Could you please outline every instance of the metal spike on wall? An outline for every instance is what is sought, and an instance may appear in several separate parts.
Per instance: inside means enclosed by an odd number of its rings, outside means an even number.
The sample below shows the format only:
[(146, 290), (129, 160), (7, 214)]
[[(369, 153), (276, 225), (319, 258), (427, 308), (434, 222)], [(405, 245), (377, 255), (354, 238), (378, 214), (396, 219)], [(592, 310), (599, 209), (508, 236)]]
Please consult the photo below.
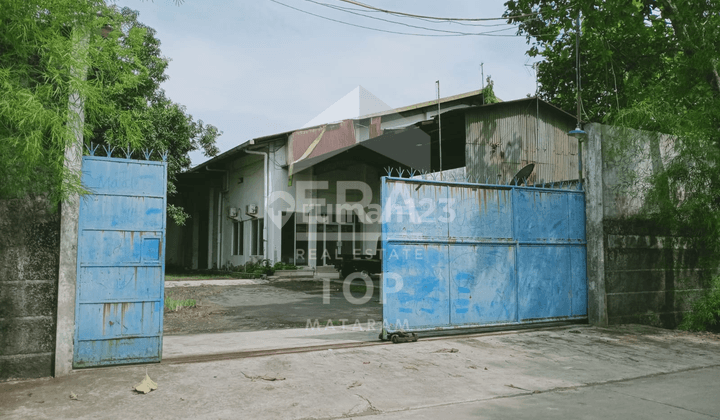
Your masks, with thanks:
[(169, 152), (170, 151), (166, 150), (162, 152), (159, 152), (161, 157), (163, 161), (163, 162), (167, 162), (168, 154), (169, 156)]
[(126, 157), (126, 159), (131, 159), (133, 151), (130, 146), (127, 146), (126, 150), (125, 148), (124, 150)]
[(391, 177), (392, 175), (393, 168), (389, 166), (384, 168), (388, 177)]
[(88, 151), (90, 156), (94, 156), (97, 149), (98, 149), (99, 145), (94, 145), (91, 141), (89, 148), (87, 144), (86, 147)]
[(146, 160), (150, 160), (150, 158), (153, 152), (153, 149), (143, 149), (143, 154)]
[(103, 145), (103, 147), (106, 152), (106, 156), (108, 157), (112, 157), (112, 153), (116, 147), (112, 146), (109, 148), (107, 146)]

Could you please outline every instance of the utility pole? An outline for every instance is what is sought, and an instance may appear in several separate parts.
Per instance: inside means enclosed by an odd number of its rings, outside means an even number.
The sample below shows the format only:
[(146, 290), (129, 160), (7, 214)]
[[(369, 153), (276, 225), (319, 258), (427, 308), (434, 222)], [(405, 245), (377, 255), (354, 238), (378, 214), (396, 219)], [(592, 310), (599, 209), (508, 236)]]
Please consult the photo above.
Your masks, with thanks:
[(576, 128), (568, 133), (572, 137), (576, 138), (578, 142), (578, 181), (581, 186), (582, 184), (582, 142), (587, 133), (581, 129), (581, 86), (580, 79), (581, 81), (580, 73), (580, 42), (581, 20), (580, 10), (578, 13), (576, 23), (576, 77), (577, 99), (577, 121)]
[(440, 178), (441, 182), (443, 179), (442, 168), (443, 168), (442, 163), (442, 137), (441, 126), (440, 103), (440, 84), (439, 80), (436, 81), (437, 89), (437, 94), (438, 116), (438, 125), (439, 131), (438, 129), (439, 141), (439, 160)]
[(481, 84), (483, 92), (482, 95), (482, 102), (483, 106), (485, 104), (484, 91), (485, 86), (484, 83), (485, 82), (484, 75), (484, 64), (482, 61), (480, 65), (481, 73)]
[[(576, 43), (577, 87), (577, 127), (580, 127), (581, 119), (581, 88), (580, 65), (580, 33), (581, 29), (580, 12), (578, 10), (577, 20)], [(581, 135), (578, 139), (578, 180), (581, 186), (582, 184), (582, 143), (583, 139)]]

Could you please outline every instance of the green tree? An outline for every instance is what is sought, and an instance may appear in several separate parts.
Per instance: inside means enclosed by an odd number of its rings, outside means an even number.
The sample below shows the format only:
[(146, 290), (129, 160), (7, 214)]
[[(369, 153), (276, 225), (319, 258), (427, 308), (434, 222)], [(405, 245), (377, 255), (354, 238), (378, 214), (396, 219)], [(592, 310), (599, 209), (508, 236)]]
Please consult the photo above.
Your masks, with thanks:
[[(95, 37), (90, 49), (92, 66), (88, 74), (88, 80), (95, 85), (103, 94), (89, 97), (86, 102), (86, 127), (89, 134), (88, 140), (94, 143), (120, 148), (151, 149), (158, 151), (154, 156), (159, 159), (159, 151), (168, 151), (168, 195), (176, 193), (176, 175), (190, 167), (189, 151), (202, 150), (205, 156), (214, 156), (219, 152), (215, 141), (222, 133), (215, 127), (194, 119), (188, 115), (184, 106), (172, 102), (160, 87), (161, 83), (167, 79), (166, 70), (169, 60), (161, 55), (160, 43), (154, 30), (138, 21), (138, 13), (128, 8), (117, 9), (109, 7), (103, 11), (103, 24), (114, 29), (105, 37)], [(178, 224), (183, 224), (187, 214), (180, 208), (168, 205), (168, 213)], [(135, 156), (140, 156), (140, 149)]]
[(494, 92), (494, 82), (489, 74), (486, 79), (486, 85), (482, 91), (484, 99), (483, 99), (485, 104), (489, 104), (498, 103), (499, 101)]
[(0, 197), (14, 197), (32, 193), (50, 193), (54, 202), (60, 201), (70, 188), (79, 184), (78, 178), (63, 173), (63, 154), (66, 147), (75, 137), (69, 128), (68, 96), (72, 90), (90, 96), (91, 85), (73, 75), (72, 69), (82, 68), (86, 65), (78, 54), (71, 54), (76, 49), (71, 36), (74, 27), (83, 27), (91, 31), (99, 28), (95, 13), (99, 2), (72, 2), (68, 0), (47, 0), (32, 2), (0, 0)]
[[(16, 197), (28, 194), (49, 194), (55, 204), (71, 193), (80, 191), (79, 176), (63, 170), (64, 150), (75, 138), (69, 127), (75, 115), (68, 110), (70, 92), (79, 92), (85, 102), (84, 141), (125, 149), (151, 149), (168, 152), (168, 193), (173, 195), (175, 176), (190, 165), (189, 152), (201, 149), (208, 157), (219, 153), (214, 143), (221, 132), (215, 127), (193, 119), (182, 106), (169, 100), (159, 85), (166, 79), (167, 58), (161, 56), (160, 43), (153, 29), (139, 22), (137, 12), (107, 5), (104, 1), (42, 0), (31, 2), (0, 0), (0, 124), (0, 197)], [(168, 214), (181, 224), (187, 215), (181, 209), (170, 207)], [(87, 54), (78, 54), (78, 38), (87, 43)], [(88, 69), (86, 74), (79, 73), (76, 69)]]
[[(577, 87), (575, 80), (575, 18), (582, 13), (580, 52), (583, 120), (600, 122), (674, 135), (676, 139), (676, 157), (654, 180), (649, 202), (653, 203), (647, 215), (675, 231), (696, 239), (695, 247), (701, 252), (701, 263), (714, 272), (720, 263), (720, 115), (720, 52), (720, 2), (713, 0), (687, 0), (681, 3), (674, 0), (612, 0), (601, 2), (586, 0), (513, 0), (506, 2), (506, 16), (535, 13), (534, 17), (508, 20), (518, 24), (519, 33), (527, 37), (530, 56), (541, 58), (538, 73), (540, 97), (570, 111), (575, 108)], [(714, 315), (720, 318), (720, 305)]]

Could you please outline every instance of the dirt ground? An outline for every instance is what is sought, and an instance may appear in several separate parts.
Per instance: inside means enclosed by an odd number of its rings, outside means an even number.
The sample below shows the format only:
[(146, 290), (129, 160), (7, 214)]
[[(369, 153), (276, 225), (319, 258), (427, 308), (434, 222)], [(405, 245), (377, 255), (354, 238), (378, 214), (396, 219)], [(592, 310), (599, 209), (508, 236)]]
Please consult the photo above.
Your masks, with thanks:
[[(185, 307), (175, 311), (166, 311), (164, 315), (164, 334), (171, 335), (239, 331), (251, 331), (307, 327), (308, 319), (324, 326), (330, 320), (336, 325), (343, 321), (352, 325), (357, 319), (364, 325), (371, 319), (382, 324), (382, 307), (379, 301), (379, 288), (375, 288), (372, 298), (366, 303), (361, 305), (353, 305), (344, 298), (341, 283), (334, 282), (330, 286), (330, 303), (323, 303), (323, 281), (278, 281), (259, 285), (180, 287), (166, 288), (165, 295), (177, 300), (195, 299), (197, 306), (190, 308)], [(353, 297), (360, 298), (365, 294), (365, 288), (354, 284), (351, 292)]]
[(176, 300), (195, 299), (196, 303), (196, 307), (181, 307), (174, 311), (170, 311), (166, 308), (164, 314), (164, 334), (187, 334), (205, 332), (219, 332), (224, 330), (222, 321), (225, 317), (225, 311), (223, 307), (213, 303), (206, 298), (221, 293), (226, 287), (200, 286), (202, 287), (183, 287), (169, 288), (165, 290), (165, 298), (169, 296)]

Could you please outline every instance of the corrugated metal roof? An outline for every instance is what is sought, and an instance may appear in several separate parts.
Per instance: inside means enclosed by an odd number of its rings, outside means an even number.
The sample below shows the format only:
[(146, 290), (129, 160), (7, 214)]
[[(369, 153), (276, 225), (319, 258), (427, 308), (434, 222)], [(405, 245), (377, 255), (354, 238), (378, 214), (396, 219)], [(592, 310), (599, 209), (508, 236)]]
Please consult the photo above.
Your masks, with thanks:
[[(438, 100), (431, 100), (403, 107), (382, 112), (365, 115), (358, 118), (361, 119), (406, 112), (432, 106), (437, 106)], [(474, 91), (468, 92), (439, 99), (441, 104), (475, 96), (482, 97), (482, 90), (476, 90)]]
[[(252, 139), (241, 144), (215, 157), (192, 168), (187, 172), (194, 172), (241, 152), (245, 149), (257, 144), (279, 139), (302, 130), (298, 129), (292, 130)], [(463, 113), (475, 109), (511, 105), (526, 102), (535, 101), (536, 97), (507, 101), (502, 101), (498, 103), (472, 106), (465, 108), (444, 112), (441, 114), (452, 113)], [(419, 103), (391, 110), (386, 112), (366, 115), (359, 118), (362, 119), (405, 112), (431, 106), (437, 104), (436, 100)], [(477, 90), (443, 98), (440, 99), (440, 104), (482, 95), (482, 90)], [(561, 113), (568, 117), (575, 118), (573, 115), (566, 112), (543, 100), (539, 100), (540, 104), (551, 108), (557, 112)], [(314, 127), (303, 128), (302, 131), (306, 131), (320, 128), (328, 124), (325, 124)]]

